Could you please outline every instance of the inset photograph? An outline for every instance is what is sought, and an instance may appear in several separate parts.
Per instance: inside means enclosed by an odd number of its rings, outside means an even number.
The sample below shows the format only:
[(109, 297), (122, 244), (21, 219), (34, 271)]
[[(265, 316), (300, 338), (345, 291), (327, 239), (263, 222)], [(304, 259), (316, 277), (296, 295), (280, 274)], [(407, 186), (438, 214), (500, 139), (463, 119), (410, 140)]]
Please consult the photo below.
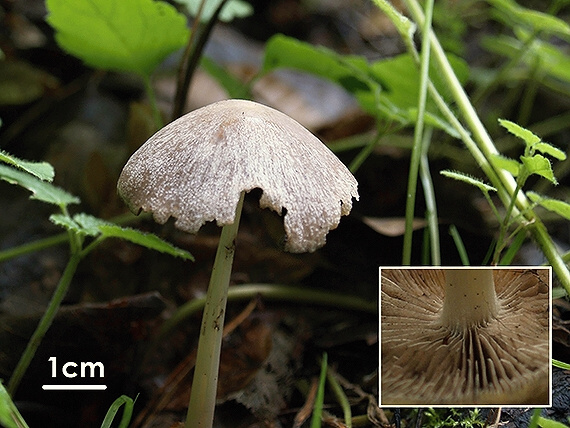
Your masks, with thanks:
[(423, 268), (393, 267), (380, 269), (380, 404), (384, 406), (409, 406), (420, 407), (449, 406), (551, 406), (551, 267)]

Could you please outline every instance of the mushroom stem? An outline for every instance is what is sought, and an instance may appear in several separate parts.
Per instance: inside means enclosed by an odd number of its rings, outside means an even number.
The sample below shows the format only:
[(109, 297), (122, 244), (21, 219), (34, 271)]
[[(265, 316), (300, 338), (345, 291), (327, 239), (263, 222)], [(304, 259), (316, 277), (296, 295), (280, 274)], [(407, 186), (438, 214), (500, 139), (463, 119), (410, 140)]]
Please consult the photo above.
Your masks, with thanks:
[(206, 297), (198, 345), (195, 368), (185, 428), (211, 427), (213, 423), (223, 330), (229, 284), (235, 249), (235, 243), (243, 204), (244, 192), (242, 192), (237, 206), (234, 222), (223, 227), (218, 246)]
[(493, 273), (492, 269), (445, 269), (445, 294), (443, 307), (440, 319), (443, 325), (455, 332), (460, 332), (478, 325), (484, 325), (496, 316), (498, 312), (498, 302), (494, 284)]

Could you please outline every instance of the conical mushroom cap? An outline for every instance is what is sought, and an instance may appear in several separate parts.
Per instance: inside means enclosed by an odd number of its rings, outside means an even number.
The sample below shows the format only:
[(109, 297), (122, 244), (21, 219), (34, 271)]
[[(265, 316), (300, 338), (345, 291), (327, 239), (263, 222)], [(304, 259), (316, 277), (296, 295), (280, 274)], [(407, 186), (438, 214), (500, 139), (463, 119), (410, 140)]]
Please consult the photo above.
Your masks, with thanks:
[(287, 238), (285, 249), (294, 252), (313, 251), (324, 245), (328, 231), (337, 227), (341, 216), (349, 214), (352, 207), (352, 197), (358, 199), (357, 182), (345, 166), (322, 142), (296, 121), (281, 112), (254, 102), (242, 100), (225, 100), (204, 107), (189, 113), (161, 129), (133, 154), (123, 169), (118, 182), (118, 191), (133, 212), (147, 211), (152, 212), (157, 223), (165, 223), (171, 216), (176, 218), (175, 227), (194, 234), (206, 222), (215, 220), (219, 226), (233, 223), (240, 192), (260, 188), (263, 192), (260, 201), (260, 207), (269, 207), (280, 214), (285, 207), (284, 225)]

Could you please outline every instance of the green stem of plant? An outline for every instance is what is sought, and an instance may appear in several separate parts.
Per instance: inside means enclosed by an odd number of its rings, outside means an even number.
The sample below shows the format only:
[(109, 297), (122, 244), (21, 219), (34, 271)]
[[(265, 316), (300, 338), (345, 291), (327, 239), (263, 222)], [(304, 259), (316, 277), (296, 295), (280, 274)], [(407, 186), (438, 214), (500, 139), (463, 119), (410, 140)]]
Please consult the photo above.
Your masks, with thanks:
[(380, 135), (379, 131), (375, 138), (370, 140), (362, 149), (358, 154), (352, 161), (349, 166), (349, 170), (354, 174), (359, 169), (362, 164), (369, 156), (377, 145), (381, 137), (381, 133)]
[(188, 64), (194, 48), (196, 36), (197, 35), (203, 10), (206, 2), (206, 0), (201, 0), (196, 14), (193, 21), (192, 28), (188, 42), (183, 52), (178, 69), (177, 80), (177, 85), (171, 117), (171, 121), (173, 121), (182, 115), (185, 107), (187, 94), (190, 84), (191, 76), (188, 76)]
[(454, 242), (459, 254), (463, 266), (470, 266), (470, 262), (468, 256), (468, 254), (466, 250), (462, 239), (455, 225), (452, 224), (449, 228), (449, 232)]
[(420, 87), (418, 99), (418, 113), (414, 135), (414, 144), (411, 156), (406, 198), (405, 219), (405, 229), (403, 245), (402, 265), (410, 265), (411, 261), (413, 228), (418, 172), (420, 165), (424, 127), (424, 119), (429, 73), (430, 48), (429, 37), (431, 33), (431, 20), (433, 9), (433, 0), (426, 0), (426, 18), (422, 26), (423, 30), (422, 46), (420, 64)]
[(321, 428), (324, 399), (324, 394), (327, 369), (328, 369), (328, 357), (326, 352), (324, 352), (321, 362), (321, 369), (319, 378), (319, 382), (312, 415), (310, 427), (313, 428)]
[(514, 258), (524, 242), (527, 236), (527, 229), (522, 227), (517, 229), (516, 233), (509, 247), (497, 264), (501, 266), (506, 266), (511, 265)]
[(541, 66), (540, 58), (537, 58), (533, 64), (527, 80), (520, 104), (518, 116), (516, 122), (520, 125), (526, 127), (531, 116), (540, 84), (542, 79)]
[(336, 377), (336, 373), (329, 367), (326, 374), (328, 383), (340, 406), (341, 406), (343, 413), (344, 423), (347, 428), (352, 428), (352, 413), (350, 404), (348, 399), (343, 389), (339, 383)]
[[(511, 198), (510, 202), (507, 208), (502, 222), (501, 223), (499, 234), (492, 261), (492, 264), (497, 264), (500, 258), (502, 251), (506, 245), (505, 238), (510, 226), (512, 223), (511, 218), (515, 205), (515, 198)], [(520, 191), (524, 182), (528, 176), (524, 177), (520, 176), (513, 195), (517, 195)]]
[[(58, 245), (63, 244), (70, 241), (70, 235), (67, 231), (50, 237), (44, 238), (0, 251), (0, 263), (16, 257), (28, 254)], [(140, 221), (140, 216), (138, 217), (130, 213), (126, 213), (115, 217), (109, 220), (111, 222), (120, 225), (130, 224), (136, 221)]]
[(162, 116), (157, 102), (156, 97), (151, 81), (150, 76), (143, 76), (144, 86), (146, 95), (152, 110), (153, 118), (155, 123), (155, 127), (157, 130), (163, 127), (164, 123), (163, 122)]
[[(538, 30), (534, 30), (532, 34), (526, 39), (521, 48), (517, 50), (512, 58), (496, 73), (494, 78), (490, 83), (479, 88), (479, 90), (473, 95), (473, 104), (477, 106), (483, 100), (490, 94), (497, 89), (500, 84), (504, 81), (511, 69), (518, 65), (523, 58), (528, 54), (531, 46), (537, 38), (541, 35), (542, 31)], [(552, 2), (546, 12), (551, 15), (554, 16), (562, 6), (561, 1), (559, 5), (557, 2)]]
[[(305, 287), (299, 287), (276, 284), (246, 284), (237, 286), (230, 287), (228, 293), (228, 301), (245, 301), (253, 299), (259, 296), (266, 300), (273, 300), (285, 302), (293, 302), (297, 304), (305, 303), (309, 304), (332, 307), (345, 310), (354, 310), (374, 314), (378, 313), (378, 303), (357, 296), (353, 296), (342, 293), (334, 293), (317, 290), (312, 290)], [(190, 300), (180, 307), (162, 326), (157, 336), (157, 342), (160, 343), (168, 333), (177, 326), (182, 324), (188, 318), (204, 308), (206, 297)]]
[(75, 273), (82, 256), (77, 253), (73, 253), (70, 258), (49, 304), (37, 327), (29, 341), (10, 379), (7, 390), (13, 397), (38, 348), (42, 340), (49, 328), (69, 288), (72, 279)]
[(489, 193), (490, 192), (486, 190), (482, 190), (483, 194), (491, 209), (496, 219), (500, 224), (501, 221), (501, 217), (497, 208)]
[(193, 76), (203, 52), (205, 46), (221, 12), (228, 0), (221, 0), (208, 22), (203, 26), (196, 39), (196, 32), (198, 28), (203, 7), (207, 1), (203, 0), (201, 4), (192, 29), (192, 33), (184, 54), (179, 71), (177, 90), (172, 115), (172, 120), (175, 120), (183, 114), (185, 107), (187, 94), (190, 87)]
[[(498, 152), (463, 88), (452, 69), (436, 36), (432, 31), (430, 40), (434, 58), (437, 63), (457, 106), (477, 142), (476, 148), (470, 145), (471, 139), (462, 132), (462, 137), (467, 146), (491, 182), (493, 186), (497, 188), (499, 196), (507, 207), (513, 198), (516, 198), (517, 209), (525, 212), (526, 220), (533, 225), (530, 229), (534, 238), (567, 292), (570, 294), (570, 272), (556, 248), (544, 225), (532, 210), (527, 210), (529, 203), (522, 191), (518, 196), (515, 192), (516, 184), (514, 178), (507, 171), (494, 169), (490, 163), (489, 159)], [(406, 0), (406, 4), (415, 21), (422, 25), (424, 21), (423, 11), (417, 0)]]
[(221, 349), (224, 322), (229, 284), (235, 249), (235, 245), (244, 198), (244, 192), (242, 192), (238, 204), (234, 222), (223, 227), (208, 288), (200, 332), (196, 358), (196, 362), (185, 428), (212, 427), (214, 415)]
[(505, 79), (507, 75), (521, 60), (528, 52), (529, 48), (536, 39), (539, 33), (536, 30), (525, 42), (518, 51), (516, 51), (514, 55), (495, 75), (492, 81), (488, 84), (480, 87), (473, 97), (473, 102), (475, 105), (479, 105), (481, 101), (485, 99), (488, 95), (495, 91)]
[(420, 162), (420, 170), (419, 172), (426, 204), (428, 228), (429, 236), (431, 260), (431, 264), (435, 266), (441, 265), (438, 220), (437, 207), (434, 188), (430, 172), (428, 154), (432, 132), (432, 128), (427, 128), (424, 134), (424, 140), (422, 144), (422, 150)]
[(68, 242), (69, 236), (67, 232), (65, 232), (53, 236), (28, 243), (20, 245), (19, 246), (0, 251), (0, 263), (10, 259), (16, 257), (28, 254)]

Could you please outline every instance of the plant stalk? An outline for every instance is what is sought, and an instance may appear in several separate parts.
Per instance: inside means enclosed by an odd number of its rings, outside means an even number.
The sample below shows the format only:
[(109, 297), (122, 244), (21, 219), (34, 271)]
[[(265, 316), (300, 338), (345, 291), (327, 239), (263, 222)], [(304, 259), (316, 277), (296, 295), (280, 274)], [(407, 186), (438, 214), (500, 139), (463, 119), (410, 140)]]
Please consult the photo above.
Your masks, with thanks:
[[(306, 287), (289, 286), (280, 284), (261, 284), (245, 284), (230, 288), (228, 292), (228, 301), (237, 301), (250, 300), (260, 296), (265, 300), (272, 301), (291, 302), (295, 304), (305, 304), (332, 307), (337, 309), (358, 311), (378, 315), (378, 302), (343, 293), (335, 293), (318, 290), (312, 290)], [(182, 305), (161, 327), (156, 339), (157, 343), (163, 340), (165, 336), (191, 316), (204, 308), (206, 297), (191, 300)], [(150, 347), (156, 344), (154, 340)]]
[[(457, 106), (477, 142), (477, 148), (469, 146), (470, 138), (464, 138), (468, 148), (476, 159), (493, 186), (497, 188), (499, 195), (505, 206), (508, 206), (511, 200), (515, 199), (517, 211), (523, 212), (527, 222), (532, 223), (531, 230), (533, 237), (540, 247), (568, 294), (570, 294), (570, 272), (542, 222), (530, 208), (528, 200), (522, 192), (516, 192), (516, 182), (510, 173), (501, 169), (495, 170), (489, 161), (498, 151), (456, 76), (435, 34), (431, 32), (430, 40), (433, 57), (440, 68), (442, 76), (446, 82)], [(417, 0), (406, 0), (406, 4), (414, 19), (419, 25), (423, 25), (425, 18), (422, 10)]]
[(9, 393), (13, 397), (39, 346), (48, 329), (51, 325), (60, 306), (67, 292), (78, 265), (82, 257), (79, 253), (73, 253), (70, 258), (48, 306), (37, 327), (29, 341), (11, 377), (7, 387)]
[(426, 206), (426, 215), (428, 226), (431, 260), (431, 264), (435, 266), (441, 265), (441, 260), (439, 236), (438, 217), (434, 186), (431, 177), (429, 166), (428, 151), (433, 130), (431, 127), (426, 129), (424, 136), (424, 140), (422, 144), (422, 152), (420, 162), (420, 179), (422, 184)]
[(181, 116), (184, 112), (187, 96), (194, 73), (198, 65), (206, 44), (222, 10), (227, 2), (227, 0), (221, 0), (218, 6), (208, 22), (204, 25), (196, 40), (196, 32), (199, 26), (203, 7), (206, 1), (202, 1), (192, 29), (192, 33), (181, 62), (178, 79), (177, 92), (176, 90), (174, 106), (171, 119), (174, 120)]
[(424, 118), (429, 77), (430, 48), (429, 37), (431, 33), (431, 20), (433, 9), (433, 0), (426, 1), (426, 18), (422, 27), (423, 41), (421, 53), (420, 74), (420, 88), (418, 96), (418, 114), (414, 134), (414, 143), (411, 156), (407, 187), (405, 215), (405, 230), (403, 246), (402, 265), (410, 265), (411, 261), (413, 225), (415, 206), (415, 200), (417, 188), (417, 182), (421, 159), (424, 128)]
[(445, 269), (445, 294), (443, 307), (440, 319), (443, 325), (449, 328), (454, 332), (461, 332), (475, 326), (483, 325), (496, 316), (498, 312), (497, 296), (495, 289), (492, 269), (462, 269)]
[(151, 81), (150, 76), (143, 76), (145, 92), (147, 96), (151, 109), (155, 126), (157, 130), (163, 127), (164, 123), (162, 117), (157, 101), (156, 97)]
[(201, 326), (196, 359), (196, 363), (185, 428), (200, 428), (212, 427), (215, 407), (223, 330), (229, 284), (235, 250), (235, 243), (243, 204), (244, 192), (242, 192), (238, 203), (234, 223), (223, 226), (208, 289)]

